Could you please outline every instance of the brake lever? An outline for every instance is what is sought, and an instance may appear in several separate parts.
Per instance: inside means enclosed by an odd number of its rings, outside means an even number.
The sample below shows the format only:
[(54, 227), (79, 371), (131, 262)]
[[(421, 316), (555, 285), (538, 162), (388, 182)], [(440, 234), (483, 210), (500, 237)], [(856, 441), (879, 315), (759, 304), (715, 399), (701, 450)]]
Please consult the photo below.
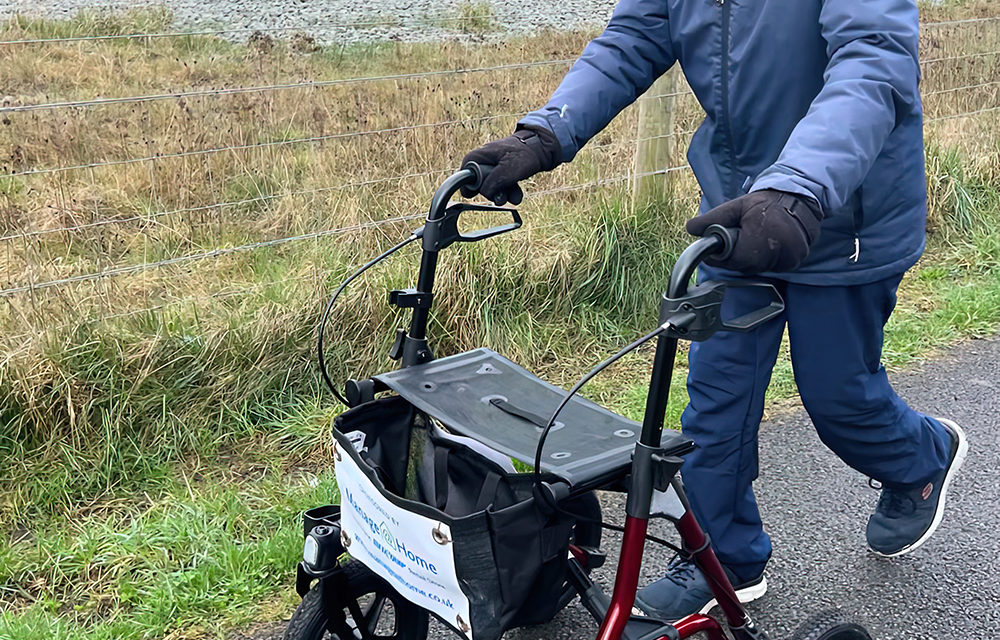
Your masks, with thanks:
[(767, 289), (771, 295), (771, 302), (766, 306), (737, 317), (728, 321), (722, 321), (721, 326), (722, 330), (743, 333), (750, 331), (781, 315), (785, 309), (785, 303), (780, 293), (773, 284), (766, 282), (753, 282), (725, 281), (727, 288), (758, 288)]
[[(475, 242), (494, 237), (520, 228), (523, 222), (516, 209), (465, 203), (458, 203), (450, 206), (445, 210), (445, 215), (440, 219), (426, 222), (423, 229), (422, 245), (424, 250), (431, 251), (440, 251), (456, 242)], [(458, 229), (458, 221), (461, 214), (468, 211), (501, 212), (511, 213), (513, 222), (506, 224), (462, 234)]]

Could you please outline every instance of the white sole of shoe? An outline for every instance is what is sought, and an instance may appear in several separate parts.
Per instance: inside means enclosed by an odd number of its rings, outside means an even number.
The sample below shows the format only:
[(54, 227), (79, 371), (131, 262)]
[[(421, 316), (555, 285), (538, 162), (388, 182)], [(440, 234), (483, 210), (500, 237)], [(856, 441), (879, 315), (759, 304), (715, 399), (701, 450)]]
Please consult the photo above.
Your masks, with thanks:
[[(736, 594), (740, 603), (745, 604), (761, 598), (767, 592), (767, 582), (764, 576), (759, 583), (737, 590)], [(717, 601), (713, 599), (700, 610), (700, 614), (705, 615), (712, 609), (718, 605)]]
[(942, 418), (935, 418), (940, 422), (946, 425), (957, 434), (959, 441), (958, 448), (946, 474), (939, 496), (934, 519), (926, 532), (915, 542), (894, 553), (888, 554), (871, 549), (873, 553), (881, 557), (890, 558), (902, 556), (915, 550), (926, 542), (934, 533), (939, 526), (943, 518), (946, 502), (946, 497), (949, 486), (953, 478), (964, 462), (967, 455), (969, 447), (967, 438), (963, 430), (953, 421)]

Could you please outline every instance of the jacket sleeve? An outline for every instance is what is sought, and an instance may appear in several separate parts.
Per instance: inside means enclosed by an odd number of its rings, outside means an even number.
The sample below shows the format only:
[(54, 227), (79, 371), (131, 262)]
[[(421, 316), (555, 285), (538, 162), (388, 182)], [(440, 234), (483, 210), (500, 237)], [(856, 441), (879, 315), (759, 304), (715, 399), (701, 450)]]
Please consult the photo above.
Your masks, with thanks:
[(673, 65), (675, 58), (670, 40), (666, 0), (620, 0), (604, 32), (589, 43), (567, 74), (545, 107), (526, 115), (518, 124), (546, 127), (556, 135), (560, 143), (563, 163), (570, 161), (585, 143), (607, 126), (616, 115), (649, 88), (655, 80)]
[(751, 190), (777, 189), (815, 198), (827, 214), (842, 207), (862, 184), (893, 129), (909, 115), (920, 109), (918, 48), (919, 18), (915, 0), (823, 0), (820, 21), (829, 61), (825, 71), (823, 87), (804, 118), (795, 127), (777, 161), (758, 176)]

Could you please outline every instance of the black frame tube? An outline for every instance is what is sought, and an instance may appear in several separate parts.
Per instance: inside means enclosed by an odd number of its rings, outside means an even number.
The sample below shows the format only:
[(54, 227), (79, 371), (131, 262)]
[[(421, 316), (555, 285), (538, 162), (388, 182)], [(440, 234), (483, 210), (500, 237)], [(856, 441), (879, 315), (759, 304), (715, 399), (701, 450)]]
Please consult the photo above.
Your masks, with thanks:
[[(640, 443), (646, 447), (659, 448), (678, 344), (677, 338), (663, 335), (658, 338), (643, 421)], [(713, 235), (696, 240), (682, 252), (673, 268), (666, 297), (677, 298), (686, 294), (688, 289), (688, 283), (700, 263), (708, 256), (716, 252), (725, 244), (723, 238)], [(669, 319), (661, 317), (661, 324)]]
[[(449, 176), (439, 187), (433, 196), (427, 218), (428, 222), (438, 220), (445, 216), (448, 203), (454, 194), (458, 192), (462, 187), (478, 181), (478, 176), (475, 171), (468, 169), (463, 169)], [(438, 256), (438, 252), (424, 245), (422, 253), (417, 285), (417, 292), (430, 294), (433, 290)], [(409, 331), (406, 340), (425, 341), (430, 309), (416, 307), (413, 312)], [(407, 362), (412, 358), (404, 357), (402, 367), (410, 366), (419, 362)], [(404, 349), (404, 354), (409, 352)]]

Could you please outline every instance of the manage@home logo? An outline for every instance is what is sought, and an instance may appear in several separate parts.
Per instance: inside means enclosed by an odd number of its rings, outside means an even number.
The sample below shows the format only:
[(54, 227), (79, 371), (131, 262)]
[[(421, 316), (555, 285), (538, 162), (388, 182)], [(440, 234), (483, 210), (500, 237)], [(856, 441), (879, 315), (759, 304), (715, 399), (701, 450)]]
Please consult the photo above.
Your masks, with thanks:
[(358, 502), (353, 492), (345, 487), (342, 490), (348, 503), (369, 529), (372, 536), (372, 541), (376, 548), (401, 568), (417, 568), (434, 575), (438, 575), (438, 569), (435, 565), (408, 548), (405, 542), (397, 537), (390, 527), (385, 521), (376, 522)]

